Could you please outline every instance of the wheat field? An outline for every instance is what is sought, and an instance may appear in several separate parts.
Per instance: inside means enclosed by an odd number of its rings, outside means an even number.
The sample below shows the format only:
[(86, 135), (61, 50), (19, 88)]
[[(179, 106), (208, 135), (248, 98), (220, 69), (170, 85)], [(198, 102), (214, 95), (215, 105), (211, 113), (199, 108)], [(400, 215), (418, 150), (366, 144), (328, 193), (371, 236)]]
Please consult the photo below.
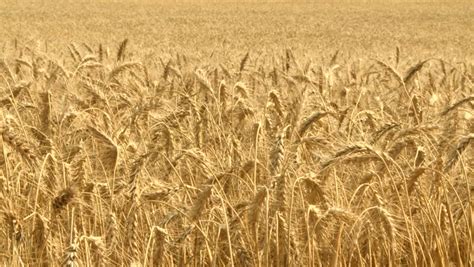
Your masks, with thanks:
[(0, 4), (0, 145), (0, 266), (473, 266), (474, 184), (474, 87), (472, 3), (406, 3), (372, 1), (300, 2), (291, 3), (275, 2), (191, 3), (144, 0), (58, 1), (6, 0)]

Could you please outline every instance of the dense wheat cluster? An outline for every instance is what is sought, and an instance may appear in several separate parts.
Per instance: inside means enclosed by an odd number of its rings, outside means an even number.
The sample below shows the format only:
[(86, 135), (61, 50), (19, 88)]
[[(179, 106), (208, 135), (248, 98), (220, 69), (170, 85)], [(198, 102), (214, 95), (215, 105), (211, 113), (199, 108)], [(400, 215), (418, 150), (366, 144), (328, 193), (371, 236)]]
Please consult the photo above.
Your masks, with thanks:
[(150, 57), (137, 50), (137, 40), (125, 39), (112, 45), (83, 41), (52, 48), (47, 41), (34, 43), (14, 39), (4, 43), (0, 69), (0, 264), (4, 266), (442, 266), (470, 266), (473, 257), (474, 109), (474, 69), (469, 56), (461, 60), (446, 56), (420, 58), (403, 53), (411, 48), (400, 44), (376, 57), (356, 57), (343, 48), (315, 59), (297, 49), (261, 50), (226, 48), (208, 56), (178, 51), (170, 47)]

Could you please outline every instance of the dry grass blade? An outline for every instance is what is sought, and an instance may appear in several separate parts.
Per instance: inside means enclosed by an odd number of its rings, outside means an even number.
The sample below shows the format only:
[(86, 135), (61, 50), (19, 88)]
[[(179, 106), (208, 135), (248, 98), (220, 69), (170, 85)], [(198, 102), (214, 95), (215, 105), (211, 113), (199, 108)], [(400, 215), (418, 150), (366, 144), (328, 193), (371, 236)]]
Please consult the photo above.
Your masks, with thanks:
[(76, 195), (76, 190), (70, 187), (69, 187), (60, 191), (54, 198), (52, 202), (52, 206), (53, 210), (54, 213), (58, 213), (74, 200), (74, 199)]
[(188, 212), (187, 216), (191, 221), (195, 221), (198, 220), (205, 208), (206, 204), (212, 193), (212, 186), (204, 186), (204, 187), (201, 192), (197, 195), (196, 200), (195, 200), (193, 205)]
[(328, 114), (325, 112), (315, 112), (305, 119), (301, 124), (298, 130), (298, 137), (302, 138), (307, 130), (309, 129), (312, 124), (322, 118)]
[(120, 44), (119, 48), (117, 52), (117, 58), (116, 56), (117, 61), (124, 61), (125, 59), (126, 53), (126, 49), (129, 41), (126, 37)]
[(196, 71), (195, 74), (196, 78), (201, 86), (209, 92), (209, 93), (214, 94), (214, 91), (211, 84), (207, 78), (200, 72)]
[(119, 152), (118, 145), (109, 137), (97, 129), (89, 125), (88, 130), (89, 132), (93, 138), (102, 144), (104, 149), (101, 155), (102, 163), (105, 167), (111, 170), (114, 170), (116, 166), (119, 156)]
[(474, 95), (470, 95), (470, 96), (464, 98), (458, 101), (444, 110), (441, 114), (441, 116), (445, 116), (452, 111), (456, 109), (462, 105), (466, 103), (471, 103), (469, 102), (474, 101)]
[(400, 84), (404, 84), (404, 80), (398, 72), (386, 63), (382, 61), (377, 59), (372, 59), (376, 62), (381, 66), (391, 73), (400, 83)]
[(408, 70), (404, 76), (403, 81), (406, 84), (408, 84), (412, 79), (417, 72), (419, 72), (426, 62), (427, 63), (429, 60), (430, 59), (422, 61), (417, 64), (413, 66)]
[(141, 68), (142, 66), (142, 64), (138, 62), (126, 62), (128, 63), (124, 63), (114, 68), (109, 74), (109, 80), (113, 80), (115, 78), (120, 74), (126, 71), (129, 71), (136, 68)]
[(302, 181), (305, 187), (307, 193), (306, 195), (306, 199), (310, 205), (318, 205), (327, 208), (328, 200), (327, 196), (320, 184), (316, 181), (312, 179), (308, 178), (303, 178)]
[(10, 92), (8, 92), (10, 96), (5, 97), (0, 99), (0, 106), (5, 106), (12, 103), (12, 99), (10, 98), (15, 98), (19, 96), (22, 91), (28, 89), (31, 84), (32, 83), (27, 83), (29, 84), (19, 84), (12, 88)]
[(74, 43), (71, 43), (69, 46), (69, 48), (70, 54), (74, 61), (76, 62), (80, 62), (82, 59), (82, 57), (77, 47)]
[(164, 261), (165, 246), (166, 242), (166, 238), (168, 235), (167, 230), (160, 227), (155, 227), (153, 232), (154, 236), (154, 247), (152, 257), (152, 262), (153, 266), (162, 266)]
[(105, 254), (105, 245), (102, 239), (102, 237), (98, 236), (88, 236), (84, 238), (90, 245), (92, 255), (91, 261), (93, 265), (98, 267), (107, 265), (107, 258)]
[(251, 52), (247, 52), (245, 56), (242, 59), (240, 63), (239, 72), (242, 73), (242, 70), (243, 72), (249, 59), (250, 53)]
[(465, 151), (471, 142), (474, 138), (474, 134), (470, 134), (470, 135), (462, 137), (455, 149), (451, 152), (444, 168), (445, 171), (449, 171), (458, 161), (463, 152)]
[(48, 260), (49, 248), (48, 246), (50, 231), (48, 223), (46, 219), (39, 215), (36, 215), (34, 219), (35, 223), (34, 224), (34, 228), (32, 234), (32, 242), (35, 248), (34, 255), (34, 264), (37, 266), (47, 266)]
[(261, 187), (257, 192), (250, 206), (250, 208), (248, 214), (248, 222), (253, 233), (254, 231), (255, 233), (259, 219), (260, 215), (260, 211), (263, 204), (267, 195), (267, 191), (265, 187)]

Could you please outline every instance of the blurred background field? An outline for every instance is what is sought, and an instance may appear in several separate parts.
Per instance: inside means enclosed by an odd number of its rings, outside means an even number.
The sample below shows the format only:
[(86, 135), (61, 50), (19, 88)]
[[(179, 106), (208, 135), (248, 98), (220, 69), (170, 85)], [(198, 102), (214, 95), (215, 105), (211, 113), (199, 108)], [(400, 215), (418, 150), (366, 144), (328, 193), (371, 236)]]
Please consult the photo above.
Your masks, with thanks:
[(264, 53), (291, 48), (297, 53), (315, 57), (341, 50), (343, 57), (391, 57), (397, 45), (405, 54), (418, 59), (429, 57), (455, 58), (462, 60), (473, 55), (473, 38), (474, 34), (472, 2), (450, 3), (399, 3), (393, 1), (371, 4), (360, 2), (342, 3), (338, 1), (334, 2), (264, 3), (253, 2), (247, 3), (195, 3), (148, 1), (14, 1), (0, 3), (0, 41), (5, 45), (12, 42), (15, 38), (27, 44), (44, 45), (48, 41), (50, 50), (63, 50), (72, 42), (82, 43), (86, 41), (91, 45), (114, 45), (126, 38), (131, 40), (130, 49), (143, 55), (171, 50), (208, 55), (213, 52), (241, 53), (248, 50)]

